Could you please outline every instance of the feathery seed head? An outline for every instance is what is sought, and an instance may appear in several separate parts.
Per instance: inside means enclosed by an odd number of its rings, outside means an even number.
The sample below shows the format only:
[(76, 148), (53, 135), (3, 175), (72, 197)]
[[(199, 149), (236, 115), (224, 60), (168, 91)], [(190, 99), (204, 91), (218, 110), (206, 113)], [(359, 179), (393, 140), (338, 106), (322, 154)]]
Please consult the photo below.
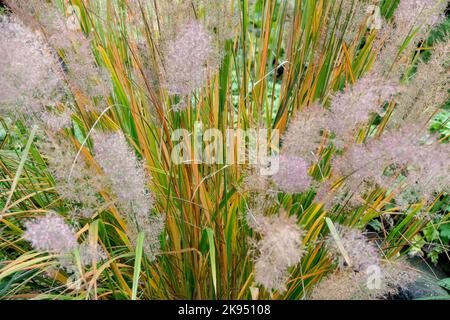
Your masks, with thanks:
[(143, 165), (137, 158), (134, 151), (129, 146), (122, 132), (108, 133), (104, 133), (96, 132), (94, 136), (94, 146), (95, 158), (103, 170), (110, 183), (112, 190), (118, 198), (120, 207), (125, 211), (128, 226), (127, 233), (132, 243), (136, 242), (139, 232), (144, 232), (144, 250), (149, 260), (154, 260), (159, 250), (160, 244), (159, 238), (163, 229), (165, 220), (163, 216), (159, 215), (152, 215), (151, 210), (153, 206), (153, 199), (151, 194), (146, 185), (146, 180), (147, 176)]
[(140, 212), (147, 214), (152, 206), (152, 200), (146, 189), (146, 174), (142, 164), (137, 158), (134, 151), (130, 148), (122, 132), (106, 133), (95, 132), (94, 137), (94, 146), (95, 158), (104, 171), (105, 175), (110, 181), (112, 189), (118, 198), (119, 202), (126, 208), (141, 209)]
[[(368, 266), (376, 265), (380, 265), (379, 251), (374, 244), (369, 242), (366, 236), (359, 230), (340, 225), (336, 227), (342, 244), (349, 257), (353, 269), (357, 271), (364, 272)], [(343, 261), (342, 254), (334, 238), (329, 237), (326, 243), (326, 247), (334, 260), (340, 262), (341, 266)]]
[(29, 118), (34, 117), (38, 119), (46, 111), (46, 107), (55, 104), (61, 100), (64, 92), (64, 85), (62, 80), (57, 71), (58, 62), (51, 50), (45, 43), (41, 35), (29, 29), (21, 22), (15, 18), (9, 17), (0, 17), (0, 85), (2, 89), (0, 93), (0, 106), (3, 112), (13, 117), (17, 117), (17, 115), (22, 115)]
[(303, 233), (302, 229), (298, 226), (294, 217), (289, 217), (284, 214), (279, 217), (254, 216), (255, 222), (255, 230), (262, 235), (262, 239), (255, 244), (260, 255), (256, 258), (255, 265), (255, 281), (263, 286), (268, 290), (278, 290), (282, 292), (286, 289), (285, 284), (289, 276), (288, 268), (296, 265), (300, 260), (303, 255), (302, 241)]
[(78, 158), (73, 168), (72, 173), (70, 170), (77, 154), (77, 150), (68, 140), (61, 137), (48, 137), (38, 142), (38, 149), (45, 155), (49, 170), (55, 179), (56, 185), (56, 189), (63, 199), (74, 206), (73, 214), (77, 216), (82, 216), (88, 218), (92, 216), (101, 205), (101, 201), (97, 193), (104, 188), (105, 184), (104, 178), (96, 172), (93, 168), (89, 167), (83, 155)]
[(90, 266), (94, 264), (102, 261), (106, 259), (108, 257), (107, 256), (102, 247), (97, 244), (93, 244), (88, 242), (89, 241), (85, 241), (79, 246), (79, 250), (81, 263), (84, 266)]
[(307, 171), (310, 166), (310, 164), (301, 158), (293, 156), (285, 155), (281, 155), (279, 161), (279, 168), (278, 172), (274, 174), (272, 178), (275, 183), (283, 192), (294, 193), (300, 193), (305, 191), (311, 186), (312, 180)]
[(321, 130), (323, 129), (329, 116), (329, 112), (318, 103), (314, 103), (313, 105), (307, 107), (301, 111), (297, 111), (291, 120), (283, 139), (283, 153), (294, 156), (298, 156), (312, 163), (317, 161), (317, 157), (316, 154), (319, 147), (322, 136)]
[(428, 28), (440, 23), (444, 17), (443, 13), (448, 1), (436, 0), (401, 0), (394, 14), (395, 19), (397, 24), (404, 28), (410, 28), (424, 26)]
[(396, 262), (388, 262), (387, 264), (379, 266), (372, 266), (364, 272), (358, 272), (348, 269), (335, 271), (320, 281), (313, 289), (311, 295), (311, 299), (316, 300), (369, 300), (384, 299), (390, 295), (395, 295), (399, 290), (407, 288), (407, 286), (417, 280), (419, 275), (406, 264), (401, 261)]
[(62, 217), (58, 216), (54, 212), (43, 217), (32, 220), (25, 223), (26, 230), (23, 238), (30, 242), (34, 248), (40, 251), (45, 251), (56, 254), (65, 254), (69, 253), (77, 247), (76, 235), (74, 229), (67, 224)]
[(192, 21), (180, 29), (175, 39), (169, 43), (165, 57), (165, 66), (166, 86), (170, 94), (188, 95), (193, 91), (202, 87), (206, 81), (208, 69), (211, 65), (211, 54), (213, 53), (212, 38), (202, 24), (197, 21)]
[(354, 85), (346, 88), (343, 92), (336, 94), (331, 103), (331, 110), (332, 116), (328, 118), (326, 125), (327, 129), (335, 133), (340, 138), (347, 138), (349, 134), (353, 134), (358, 125), (365, 124), (369, 119), (371, 114), (380, 111), (383, 103), (392, 97), (400, 91), (400, 87), (397, 81), (389, 81), (373, 73), (360, 78)]

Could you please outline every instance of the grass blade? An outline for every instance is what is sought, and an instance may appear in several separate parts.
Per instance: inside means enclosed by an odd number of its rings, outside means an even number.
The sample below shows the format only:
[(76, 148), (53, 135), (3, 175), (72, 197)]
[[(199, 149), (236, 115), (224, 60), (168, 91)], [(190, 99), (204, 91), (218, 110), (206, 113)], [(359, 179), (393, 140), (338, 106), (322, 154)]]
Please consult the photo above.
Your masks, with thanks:
[(207, 227), (206, 231), (209, 243), (209, 257), (210, 259), (212, 276), (213, 284), (216, 296), (217, 296), (217, 276), (215, 247), (214, 240), (214, 234), (212, 229)]
[(344, 259), (349, 267), (351, 266), (351, 262), (347, 252), (344, 247), (341, 240), (339, 235), (337, 231), (334, 226), (333, 222), (327, 216), (325, 219), (327, 225), (334, 240), (335, 241), (338, 248), (344, 258)]
[(143, 252), (144, 234), (143, 232), (140, 232), (137, 239), (135, 258), (134, 271), (133, 278), (132, 291), (132, 295), (131, 300), (136, 300), (139, 278), (141, 270), (141, 264)]
[(3, 209), (2, 213), (5, 213), (8, 208), (9, 204), (11, 200), (19, 179), (22, 173), (23, 169), (23, 168), (28, 157), (28, 154), (31, 146), (34, 139), (35, 134), (37, 130), (37, 126), (35, 125), (34, 125), (31, 131), (26, 145), (25, 148), (22, 153), (21, 160), (17, 169), (7, 200)]

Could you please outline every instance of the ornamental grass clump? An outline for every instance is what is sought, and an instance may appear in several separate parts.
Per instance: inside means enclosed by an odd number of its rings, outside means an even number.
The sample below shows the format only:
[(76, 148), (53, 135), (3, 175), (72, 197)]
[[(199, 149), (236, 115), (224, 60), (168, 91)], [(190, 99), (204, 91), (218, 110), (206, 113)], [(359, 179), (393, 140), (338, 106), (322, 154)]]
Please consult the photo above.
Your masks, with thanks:
[(421, 276), (407, 260), (417, 254), (428, 263), (448, 258), (449, 189), (450, 155), (446, 115), (449, 95), (449, 20), (444, 11), (450, 1), (388, 0), (217, 1), (187, 0), (36, 1), (7, 0), (8, 11), (0, 17), (0, 291), (2, 298), (69, 299), (386, 299), (407, 288)]

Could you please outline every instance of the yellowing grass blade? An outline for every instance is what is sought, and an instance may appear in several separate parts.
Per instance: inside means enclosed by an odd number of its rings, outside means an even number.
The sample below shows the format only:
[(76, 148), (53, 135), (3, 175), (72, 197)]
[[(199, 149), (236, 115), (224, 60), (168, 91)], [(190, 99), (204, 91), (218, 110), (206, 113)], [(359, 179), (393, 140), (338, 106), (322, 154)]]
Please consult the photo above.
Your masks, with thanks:
[(344, 259), (349, 267), (351, 266), (351, 262), (347, 252), (344, 247), (341, 240), (339, 235), (334, 226), (333, 222), (327, 217), (326, 216), (325, 220), (328, 227), (332, 236), (334, 241), (335, 241), (338, 248), (344, 258)]

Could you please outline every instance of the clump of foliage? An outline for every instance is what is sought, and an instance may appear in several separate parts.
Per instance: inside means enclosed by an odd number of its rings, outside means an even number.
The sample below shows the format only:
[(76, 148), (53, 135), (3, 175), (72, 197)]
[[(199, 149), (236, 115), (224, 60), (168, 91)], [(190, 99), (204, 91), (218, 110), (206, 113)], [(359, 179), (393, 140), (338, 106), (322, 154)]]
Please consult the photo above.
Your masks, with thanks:
[[(450, 154), (448, 139), (448, 19), (444, 16), (447, 0), (300, 0), (160, 0), (68, 1), (6, 0), (9, 10), (0, 16), (0, 190), (0, 296), (4, 298), (79, 299), (377, 299), (392, 295), (421, 276), (404, 257), (421, 254), (436, 262), (439, 256), (448, 256), (449, 224)], [(277, 171), (262, 175), (264, 163), (239, 162), (235, 136), (227, 135), (228, 129), (279, 132), (282, 146), (268, 157), (279, 164)], [(212, 129), (225, 139), (215, 149), (213, 159), (232, 159), (231, 163), (198, 161), (189, 157), (199, 144), (205, 159), (212, 141), (197, 141), (197, 133)], [(181, 139), (186, 145), (180, 164), (173, 160)]]

